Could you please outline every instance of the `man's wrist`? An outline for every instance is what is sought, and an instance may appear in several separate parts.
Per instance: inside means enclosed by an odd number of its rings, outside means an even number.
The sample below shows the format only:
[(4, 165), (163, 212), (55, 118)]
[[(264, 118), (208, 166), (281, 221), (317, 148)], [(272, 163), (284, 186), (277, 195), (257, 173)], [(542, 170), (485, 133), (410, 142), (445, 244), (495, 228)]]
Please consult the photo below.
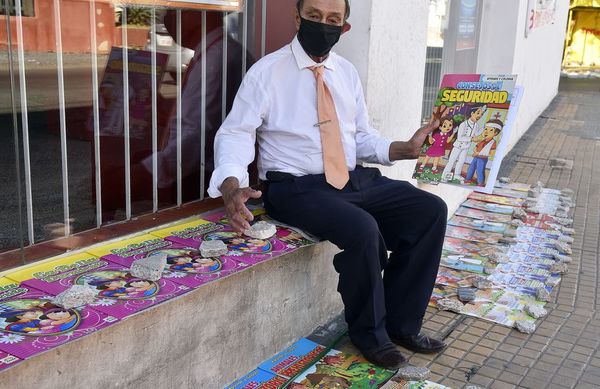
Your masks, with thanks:
[(395, 161), (409, 159), (414, 159), (414, 151), (413, 153), (414, 148), (409, 141), (405, 142), (406, 141), (394, 141), (390, 146), (390, 161)]
[(239, 189), (239, 182), (237, 178), (232, 176), (225, 179), (219, 188), (219, 190), (223, 196), (224, 197), (226, 197), (234, 191), (238, 189)]

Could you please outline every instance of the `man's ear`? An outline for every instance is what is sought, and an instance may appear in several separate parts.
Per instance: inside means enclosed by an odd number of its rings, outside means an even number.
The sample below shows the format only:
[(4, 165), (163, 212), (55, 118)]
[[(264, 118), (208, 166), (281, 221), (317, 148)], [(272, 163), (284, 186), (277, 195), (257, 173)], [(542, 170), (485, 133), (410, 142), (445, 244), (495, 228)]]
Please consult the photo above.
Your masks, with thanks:
[(295, 16), (296, 30), (299, 31), (301, 21), (301, 17), (299, 12), (297, 8), (293, 8), (295, 9), (294, 14), (295, 12)]
[(346, 22), (345, 23), (342, 27), (342, 34), (343, 34), (351, 30), (352, 27), (350, 23)]

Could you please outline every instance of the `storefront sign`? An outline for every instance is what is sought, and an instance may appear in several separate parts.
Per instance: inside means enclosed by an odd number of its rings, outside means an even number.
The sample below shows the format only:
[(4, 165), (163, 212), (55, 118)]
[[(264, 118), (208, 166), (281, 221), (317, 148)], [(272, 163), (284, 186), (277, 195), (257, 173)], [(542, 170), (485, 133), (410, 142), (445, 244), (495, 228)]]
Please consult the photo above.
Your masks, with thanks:
[(226, 11), (241, 11), (243, 7), (243, 0), (178, 0), (174, 1), (162, 0), (114, 0), (116, 4), (121, 6), (130, 5), (142, 5), (159, 7), (180, 8), (211, 10)]

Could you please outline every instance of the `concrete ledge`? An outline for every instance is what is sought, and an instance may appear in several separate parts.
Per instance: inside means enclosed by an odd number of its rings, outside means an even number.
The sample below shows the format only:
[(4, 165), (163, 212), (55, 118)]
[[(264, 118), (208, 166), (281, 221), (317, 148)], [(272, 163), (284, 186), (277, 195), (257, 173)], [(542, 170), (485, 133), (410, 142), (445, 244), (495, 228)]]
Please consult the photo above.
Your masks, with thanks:
[(337, 275), (332, 264), (332, 257), (338, 249), (327, 241), (294, 252), (257, 265), (227, 278), (203, 286), (176, 300), (172, 300), (101, 331), (37, 356), (1, 373), (0, 380), (2, 388), (59, 388), (68, 387), (105, 388), (110, 387), (133, 388), (145, 385), (158, 388), (221, 388), (254, 368), (261, 362), (310, 332), (319, 325), (328, 322), (342, 311), (343, 306), (337, 290)]

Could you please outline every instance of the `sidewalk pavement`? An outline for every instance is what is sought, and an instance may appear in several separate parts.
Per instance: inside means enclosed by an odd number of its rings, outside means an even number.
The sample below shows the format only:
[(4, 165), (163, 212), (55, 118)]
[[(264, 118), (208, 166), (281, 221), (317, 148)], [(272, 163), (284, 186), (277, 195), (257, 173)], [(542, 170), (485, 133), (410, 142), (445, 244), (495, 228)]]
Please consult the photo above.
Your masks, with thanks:
[[(436, 355), (415, 354), (403, 349), (411, 365), (428, 367), (432, 372), (430, 380), (454, 388), (461, 388), (472, 385), (488, 388), (600, 388), (600, 314), (597, 310), (600, 300), (598, 259), (600, 227), (600, 79), (579, 80), (562, 79), (559, 94), (506, 158), (500, 176), (509, 176), (513, 182), (533, 184), (540, 180), (549, 188), (570, 188), (574, 190), (577, 205), (574, 216), (575, 240), (573, 247), (573, 262), (547, 307), (549, 315), (537, 322), (537, 330), (530, 335), (483, 320), (429, 308), (425, 316), (424, 331), (446, 340), (449, 346), (443, 353)], [(561, 158), (574, 161), (572, 170), (550, 168), (550, 158)], [(348, 351), (353, 351), (346, 337), (339, 348)], [(314, 334), (310, 338), (316, 341), (324, 340)]]

